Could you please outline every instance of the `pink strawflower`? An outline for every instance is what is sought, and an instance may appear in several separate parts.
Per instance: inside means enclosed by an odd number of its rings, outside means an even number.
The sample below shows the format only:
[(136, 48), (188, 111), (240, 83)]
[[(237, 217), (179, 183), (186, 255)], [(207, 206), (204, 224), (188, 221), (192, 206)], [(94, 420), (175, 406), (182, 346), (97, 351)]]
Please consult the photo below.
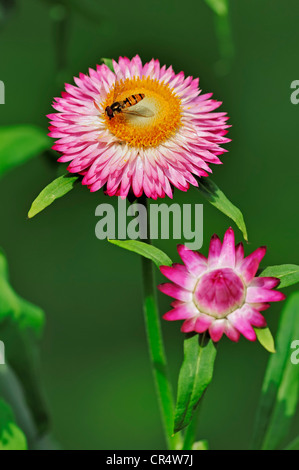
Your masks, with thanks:
[(184, 320), (181, 330), (186, 333), (194, 331), (200, 333), (208, 331), (213, 341), (218, 342), (224, 334), (233, 341), (238, 341), (241, 334), (251, 341), (256, 341), (256, 334), (253, 327), (262, 328), (266, 326), (266, 320), (260, 312), (270, 307), (269, 302), (285, 300), (285, 295), (273, 289), (279, 284), (280, 280), (273, 277), (255, 277), (260, 263), (266, 252), (266, 247), (259, 248), (245, 258), (243, 244), (239, 244), (235, 247), (234, 231), (230, 227), (226, 232), (222, 243), (217, 235), (213, 236), (210, 243), (208, 258), (197, 252), (193, 252), (182, 245), (178, 245), (178, 252), (183, 261), (184, 265), (176, 264), (161, 267), (161, 272), (174, 283), (161, 284), (159, 288), (162, 292), (176, 299), (172, 304), (173, 309), (164, 315), (164, 319), (171, 321), (176, 320)]
[[(201, 90), (198, 88), (199, 78), (185, 77), (183, 71), (176, 75), (171, 67), (161, 66), (158, 60), (153, 60), (143, 65), (138, 55), (131, 60), (125, 57), (120, 57), (118, 62), (113, 61), (114, 73), (105, 65), (98, 65), (96, 70), (89, 69), (89, 75), (80, 74), (78, 78), (74, 78), (76, 86), (67, 84), (61, 98), (56, 98), (53, 106), (58, 113), (50, 114), (50, 136), (57, 139), (53, 148), (62, 154), (58, 161), (69, 162), (68, 172), (84, 175), (82, 183), (92, 191), (96, 191), (103, 187), (108, 195), (120, 195), (123, 199), (132, 191), (137, 198), (143, 194), (154, 199), (167, 195), (172, 198), (173, 186), (185, 191), (189, 188), (189, 184), (199, 185), (193, 175), (206, 176), (211, 172), (210, 163), (220, 164), (219, 155), (226, 151), (220, 146), (229, 141), (225, 136), (228, 126), (226, 122), (228, 118), (224, 112), (214, 112), (222, 103), (211, 99), (212, 93), (200, 95)], [(111, 117), (105, 110), (116, 102), (122, 102), (133, 95), (141, 98), (139, 102), (125, 109), (132, 114), (120, 112)]]

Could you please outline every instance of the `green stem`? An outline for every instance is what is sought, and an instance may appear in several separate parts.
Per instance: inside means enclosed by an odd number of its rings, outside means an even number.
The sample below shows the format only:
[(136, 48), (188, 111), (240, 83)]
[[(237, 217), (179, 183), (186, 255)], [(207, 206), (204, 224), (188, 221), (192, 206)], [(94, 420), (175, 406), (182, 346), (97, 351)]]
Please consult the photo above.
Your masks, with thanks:
[[(168, 375), (168, 369), (161, 328), (160, 319), (157, 303), (156, 292), (157, 291), (152, 261), (146, 258), (142, 257), (143, 290), (144, 294), (144, 310), (146, 327), (148, 342), (154, 377), (166, 440), (169, 449), (173, 450), (181, 448), (181, 437), (180, 433), (173, 434), (174, 412), (174, 402), (171, 384)], [(143, 203), (146, 207), (146, 202)]]
[(156, 287), (154, 280), (153, 265), (151, 261), (143, 257), (142, 260), (143, 285), (144, 295), (144, 309), (145, 319), (148, 341), (154, 376), (158, 397), (166, 439), (169, 449), (177, 449), (180, 442), (180, 436), (177, 434), (173, 435), (174, 404), (171, 385), (168, 376), (166, 357), (163, 342), (155, 291)]
[(235, 53), (234, 43), (232, 36), (230, 20), (229, 16), (228, 3), (227, 5), (227, 11), (222, 14), (216, 14), (214, 19), (215, 23), (215, 28), (218, 39), (218, 43), (219, 51), (221, 59), (216, 65), (217, 72), (221, 75), (225, 75), (230, 72)]
[(196, 439), (196, 433), (198, 421), (198, 409), (197, 412), (194, 416), (191, 422), (187, 428), (185, 433), (183, 445), (182, 450), (192, 450), (193, 445)]

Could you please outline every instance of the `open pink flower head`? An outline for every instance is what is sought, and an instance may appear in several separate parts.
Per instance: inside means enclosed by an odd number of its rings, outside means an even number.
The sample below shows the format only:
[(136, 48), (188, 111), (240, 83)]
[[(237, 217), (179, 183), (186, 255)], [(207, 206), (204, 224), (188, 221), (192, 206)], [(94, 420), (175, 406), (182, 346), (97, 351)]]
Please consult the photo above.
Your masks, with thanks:
[(159, 288), (162, 292), (176, 299), (172, 304), (173, 309), (164, 315), (165, 320), (185, 320), (182, 326), (182, 331), (186, 333), (194, 331), (200, 333), (208, 331), (213, 341), (219, 341), (224, 334), (233, 341), (238, 341), (241, 333), (250, 341), (256, 341), (256, 334), (253, 327), (262, 328), (266, 326), (266, 320), (260, 312), (266, 309), (270, 306), (269, 302), (284, 300), (286, 295), (273, 289), (279, 284), (280, 280), (273, 277), (255, 277), (260, 263), (266, 252), (266, 247), (259, 248), (245, 258), (243, 244), (239, 244), (235, 247), (234, 231), (230, 227), (226, 232), (222, 243), (217, 235), (213, 236), (210, 243), (208, 258), (197, 252), (193, 252), (182, 245), (178, 245), (178, 252), (183, 261), (184, 265), (176, 264), (161, 267), (161, 272), (174, 283), (161, 284)]
[[(67, 171), (84, 175), (82, 182), (92, 191), (96, 191), (103, 187), (108, 195), (120, 195), (123, 199), (132, 191), (137, 198), (143, 194), (154, 199), (167, 195), (171, 198), (173, 186), (185, 191), (189, 188), (189, 184), (199, 185), (193, 175), (206, 176), (211, 172), (210, 163), (218, 164), (222, 162), (218, 158), (225, 150), (220, 146), (229, 141), (225, 136), (228, 126), (226, 122), (228, 118), (224, 112), (214, 112), (222, 103), (211, 99), (212, 93), (200, 95), (201, 90), (198, 88), (199, 78), (185, 77), (183, 71), (176, 75), (171, 67), (161, 66), (158, 60), (153, 60), (143, 65), (138, 55), (131, 60), (125, 57), (120, 57), (118, 62), (113, 61), (114, 73), (105, 65), (98, 65), (95, 70), (89, 68), (89, 75), (81, 74), (75, 80), (76, 86), (67, 84), (61, 98), (56, 98), (53, 106), (58, 113), (50, 114), (50, 136), (57, 139), (53, 148), (62, 154), (59, 162), (70, 162)], [(104, 110), (115, 102), (123, 104), (113, 116)]]

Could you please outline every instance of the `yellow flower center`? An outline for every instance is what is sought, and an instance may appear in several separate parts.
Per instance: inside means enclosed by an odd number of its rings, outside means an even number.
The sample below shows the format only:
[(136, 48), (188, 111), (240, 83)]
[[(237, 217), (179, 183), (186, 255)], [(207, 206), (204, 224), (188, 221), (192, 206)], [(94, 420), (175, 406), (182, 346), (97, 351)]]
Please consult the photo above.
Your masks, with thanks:
[[(181, 122), (181, 100), (174, 94), (169, 85), (154, 79), (142, 77), (141, 79), (135, 78), (117, 82), (114, 87), (108, 94), (104, 103), (102, 103), (105, 121), (108, 129), (122, 142), (127, 142), (130, 146), (139, 147), (155, 147), (175, 134)], [(105, 111), (106, 107), (111, 105), (116, 102), (121, 102), (134, 95), (138, 95), (143, 94), (144, 98), (135, 105), (125, 108), (125, 111), (130, 111), (132, 114), (124, 112), (116, 113), (110, 120)], [(134, 103), (134, 99), (130, 100)]]

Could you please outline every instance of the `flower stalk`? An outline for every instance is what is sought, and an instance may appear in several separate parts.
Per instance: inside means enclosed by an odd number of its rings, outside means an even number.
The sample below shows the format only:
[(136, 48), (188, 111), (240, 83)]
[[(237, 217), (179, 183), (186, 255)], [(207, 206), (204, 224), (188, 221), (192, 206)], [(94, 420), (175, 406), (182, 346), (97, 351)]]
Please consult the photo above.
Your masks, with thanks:
[[(181, 437), (180, 433), (173, 434), (174, 412), (174, 401), (171, 383), (169, 378), (167, 362), (162, 333), (156, 293), (157, 290), (155, 281), (154, 266), (151, 260), (142, 257), (142, 276), (143, 282), (144, 310), (146, 329), (150, 355), (151, 359), (152, 367), (161, 414), (166, 441), (169, 449), (173, 450), (181, 448)], [(147, 208), (147, 199), (145, 198), (141, 201)], [(152, 243), (148, 237), (148, 244)]]
[(162, 418), (166, 441), (169, 449), (176, 449), (180, 448), (180, 438), (179, 434), (173, 435), (174, 402), (173, 397), (171, 384), (168, 375), (168, 370), (166, 357), (164, 347), (161, 328), (155, 292), (156, 288), (154, 280), (153, 265), (151, 261), (142, 257), (143, 290), (144, 292), (144, 311), (147, 335), (150, 354), (155, 382)]

